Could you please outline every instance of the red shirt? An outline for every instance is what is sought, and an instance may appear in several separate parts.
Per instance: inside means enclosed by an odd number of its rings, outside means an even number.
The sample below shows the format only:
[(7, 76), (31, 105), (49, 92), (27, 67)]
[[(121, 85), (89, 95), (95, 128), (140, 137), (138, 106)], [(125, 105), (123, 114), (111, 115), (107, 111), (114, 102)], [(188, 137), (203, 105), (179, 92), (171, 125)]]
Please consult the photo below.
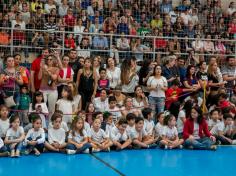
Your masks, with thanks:
[(175, 89), (171, 88), (168, 88), (166, 91), (166, 107), (168, 110), (170, 106), (173, 102), (178, 101), (179, 96), (182, 94), (183, 90), (184, 89), (179, 88)]
[(234, 34), (236, 34), (236, 24), (231, 23), (230, 25), (229, 23), (229, 33)]
[(156, 38), (155, 43), (156, 48), (166, 48), (167, 46), (167, 41), (162, 39), (157, 39)]
[(39, 90), (41, 82), (42, 81), (38, 79), (38, 75), (39, 73), (41, 60), (43, 57), (44, 56), (40, 56), (38, 57), (32, 62), (31, 67), (31, 71), (34, 71), (34, 82), (35, 90)]
[(75, 46), (75, 42), (73, 38), (72, 39), (66, 38), (65, 41), (65, 45), (67, 48), (71, 48), (75, 49), (76, 45)]
[(13, 33), (13, 40), (17, 40), (21, 41), (25, 40), (25, 36), (24, 32), (16, 31), (14, 32)]
[[(184, 124), (183, 132), (183, 136), (184, 140), (188, 139), (190, 135), (193, 135), (194, 129), (194, 121), (191, 119), (187, 119)], [(210, 137), (211, 135), (211, 134), (208, 129), (208, 125), (205, 119), (203, 119), (201, 123), (199, 125), (199, 134), (198, 134), (200, 138), (204, 137), (205, 136)]]
[(69, 15), (65, 15), (64, 20), (65, 18), (65, 22), (67, 26), (71, 27), (75, 26), (75, 22), (76, 18), (75, 17), (70, 15), (69, 17)]

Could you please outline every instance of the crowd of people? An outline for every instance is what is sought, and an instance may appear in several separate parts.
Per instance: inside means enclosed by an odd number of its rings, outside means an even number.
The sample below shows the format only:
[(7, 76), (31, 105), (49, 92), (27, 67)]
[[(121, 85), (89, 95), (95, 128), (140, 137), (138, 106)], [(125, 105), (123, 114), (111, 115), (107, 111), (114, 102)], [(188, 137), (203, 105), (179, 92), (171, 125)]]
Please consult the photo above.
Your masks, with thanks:
[[(111, 1), (95, 0), (14, 0), (8, 1), (0, 0), (0, 27), (2, 27), (0, 33), (0, 44), (10, 46), (2, 49), (7, 53), (13, 44), (15, 52), (23, 50), (27, 59), (30, 52), (37, 52), (39, 47), (46, 47), (60, 48), (60, 50), (76, 49), (78, 55), (85, 57), (97, 55), (97, 53), (107, 56), (115, 57), (117, 61), (131, 55), (131, 53), (135, 53), (137, 60), (143, 60), (143, 52), (157, 52), (154, 56), (147, 55), (147, 57), (153, 57), (160, 59), (161, 55), (158, 52), (162, 52), (167, 54), (170, 52), (181, 53), (188, 57), (198, 59), (202, 57), (202, 54), (215, 54), (222, 55), (235, 53), (235, 47), (234, 42), (236, 31), (236, 13), (235, 2), (231, 2), (226, 10), (223, 9), (221, 0), (209, 0), (200, 3), (200, 0), (183, 0), (174, 8), (174, 1), (168, 0), (157, 1), (153, 0), (142, 1), (128, 0)], [(156, 37), (155, 41), (151, 38), (147, 38), (143, 36), (151, 36)], [(128, 37), (127, 35), (138, 36), (136, 37)], [(11, 35), (11, 27), (14, 31)], [(104, 33), (109, 35), (103, 36)], [(168, 39), (163, 37), (170, 37)]]
[[(29, 2), (24, 0), (19, 0), (14, 3), (1, 4), (4, 16), (0, 24), (4, 27), (14, 27), (34, 29), (47, 29), (47, 33), (26, 34), (30, 38), (30, 46), (36, 46), (33, 41), (37, 41), (37, 46), (48, 46), (40, 50), (40, 55), (34, 59), (29, 69), (23, 65), (21, 60), (23, 56), (16, 51), (14, 56), (6, 55), (7, 47), (3, 47), (5, 55), (1, 61), (0, 70), (0, 156), (18, 157), (22, 154), (34, 153), (36, 156), (45, 151), (58, 152), (65, 152), (69, 154), (129, 149), (157, 148), (170, 149), (179, 148), (216, 150), (218, 144), (227, 145), (236, 144), (236, 88), (236, 64), (233, 43), (222, 43), (219, 39), (217, 43), (224, 52), (217, 53), (215, 45), (210, 41), (200, 42), (202, 36), (210, 40), (212, 36), (233, 39), (235, 35), (236, 20), (234, 2), (230, 3), (229, 9), (225, 12), (220, 8), (221, 0), (209, 1), (204, 6), (196, 1), (184, 1), (174, 9), (168, 0), (146, 2), (121, 1), (113, 2), (99, 1), (58, 1), (54, 0)], [(119, 44), (117, 48), (128, 47), (131, 41), (126, 35), (136, 35), (173, 36), (173, 41), (159, 42), (166, 45), (156, 52), (168, 51), (168, 54), (160, 54), (156, 60), (148, 56), (144, 58), (144, 52), (153, 47), (146, 45), (151, 42), (141, 38), (136, 39), (135, 48), (140, 48), (139, 53), (129, 47), (122, 51), (133, 51), (123, 53), (122, 57), (112, 54), (97, 52), (92, 55), (79, 50), (75, 47), (80, 43), (96, 47), (94, 43), (98, 45), (98, 49), (108, 49), (108, 42), (101, 42), (101, 38), (97, 36), (92, 37), (82, 33), (88, 31), (95, 34), (99, 32), (122, 34), (121, 38), (115, 38)], [(69, 33), (65, 45), (69, 50), (63, 55), (57, 47), (58, 37), (53, 31), (58, 29), (62, 29), (71, 32), (76, 29), (79, 35)], [(188, 41), (180, 43), (177, 37), (185, 37), (197, 39), (189, 45)], [(189, 51), (189, 57), (185, 57), (178, 53)], [(10, 32), (1, 28), (1, 34)], [(49, 35), (47, 44), (44, 35)], [(199, 54), (198, 58), (189, 50)], [(207, 19), (207, 23), (203, 23), (203, 18)], [(200, 53), (212, 53), (205, 56)], [(19, 42), (19, 47), (26, 43)], [(77, 43), (70, 42), (75, 38)], [(155, 12), (154, 18), (150, 12)], [(214, 22), (219, 20), (219, 26)], [(198, 28), (201, 24), (205, 28)], [(61, 42), (58, 46), (65, 46)], [(214, 48), (209, 50), (205, 48)]]

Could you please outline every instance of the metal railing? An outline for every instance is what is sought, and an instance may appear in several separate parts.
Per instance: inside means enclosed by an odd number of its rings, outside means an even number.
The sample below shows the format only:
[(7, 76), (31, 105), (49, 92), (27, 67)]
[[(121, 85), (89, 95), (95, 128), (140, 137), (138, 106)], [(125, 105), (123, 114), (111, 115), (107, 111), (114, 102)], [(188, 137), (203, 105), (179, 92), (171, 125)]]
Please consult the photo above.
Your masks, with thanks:
[[(153, 59), (156, 59), (156, 54), (167, 55), (170, 53), (169, 49), (169, 42), (175, 39), (181, 44), (187, 39), (183, 37), (179, 37), (175, 38), (173, 37), (155, 36), (151, 36), (129, 35), (108, 34), (92, 33), (80, 33), (64, 31), (50, 31), (44, 30), (28, 29), (4, 28), (0, 27), (0, 30), (4, 30), (8, 32), (10, 39), (9, 45), (1, 45), (0, 43), (0, 48), (6, 48), (10, 49), (10, 53), (13, 55), (15, 48), (28, 49), (40, 49), (48, 45), (42, 46), (35, 46), (32, 41), (28, 41), (23, 45), (16, 45), (14, 41), (14, 31), (22, 31), (26, 34), (31, 33), (35, 34), (37, 32), (44, 34), (52, 34), (56, 35), (61, 34), (61, 45), (55, 48), (52, 47), (50, 48), (60, 50), (63, 55), (65, 53), (70, 49), (65, 47), (65, 39), (68, 34), (72, 34), (75, 36), (87, 36), (91, 37), (93, 41), (93, 37), (98, 36), (105, 36), (108, 41), (108, 49), (98, 49), (93, 47), (93, 43), (89, 46), (89, 50), (87, 49), (80, 49), (76, 51), (87, 51), (91, 53), (101, 52), (109, 54), (114, 53), (118, 53), (119, 56), (121, 53), (140, 54), (150, 54)], [(133, 39), (141, 39), (142, 42), (146, 42), (151, 45), (148, 51), (137, 51), (133, 50), (131, 45), (129, 50), (119, 50), (113, 42), (117, 40), (117, 39), (122, 37), (126, 37), (130, 42), (130, 46)], [(195, 52), (193, 48), (192, 52), (200, 56), (223, 56), (225, 57), (229, 55), (234, 55), (236, 58), (236, 39), (221, 39), (222, 43), (230, 43), (231, 47), (233, 53), (224, 54), (216, 52)], [(160, 49), (156, 47), (156, 41), (161, 39), (167, 41), (167, 45), (166, 48)], [(214, 43), (220, 39), (210, 39), (200, 38), (200, 41), (204, 42), (205, 41), (211, 41)], [(175, 52), (175, 54), (180, 55), (189, 55), (189, 52), (181, 50), (180, 52)], [(196, 38), (188, 38), (189, 43), (196, 40)], [(0, 42), (1, 44), (1, 37)]]

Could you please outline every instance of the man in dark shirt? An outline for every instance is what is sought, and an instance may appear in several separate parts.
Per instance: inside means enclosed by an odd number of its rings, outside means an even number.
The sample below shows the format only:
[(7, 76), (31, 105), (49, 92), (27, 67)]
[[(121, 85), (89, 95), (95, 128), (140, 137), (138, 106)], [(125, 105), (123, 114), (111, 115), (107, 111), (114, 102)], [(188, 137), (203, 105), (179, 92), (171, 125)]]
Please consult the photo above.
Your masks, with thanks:
[(68, 55), (70, 59), (70, 60), (69, 64), (73, 71), (74, 71), (73, 80), (75, 83), (77, 79), (77, 74), (80, 68), (81, 69), (82, 67), (77, 56), (77, 53), (75, 49), (71, 49), (68, 54)]

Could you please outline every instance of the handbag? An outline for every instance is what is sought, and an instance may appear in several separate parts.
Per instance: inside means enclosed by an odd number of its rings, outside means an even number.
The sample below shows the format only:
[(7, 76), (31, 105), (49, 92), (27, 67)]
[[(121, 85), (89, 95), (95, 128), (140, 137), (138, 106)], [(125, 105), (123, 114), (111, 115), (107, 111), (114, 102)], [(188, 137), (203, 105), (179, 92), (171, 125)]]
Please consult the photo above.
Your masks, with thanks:
[(4, 102), (7, 107), (9, 108), (15, 106), (16, 106), (16, 104), (14, 100), (14, 96), (12, 94), (12, 96), (5, 98), (4, 97)]

